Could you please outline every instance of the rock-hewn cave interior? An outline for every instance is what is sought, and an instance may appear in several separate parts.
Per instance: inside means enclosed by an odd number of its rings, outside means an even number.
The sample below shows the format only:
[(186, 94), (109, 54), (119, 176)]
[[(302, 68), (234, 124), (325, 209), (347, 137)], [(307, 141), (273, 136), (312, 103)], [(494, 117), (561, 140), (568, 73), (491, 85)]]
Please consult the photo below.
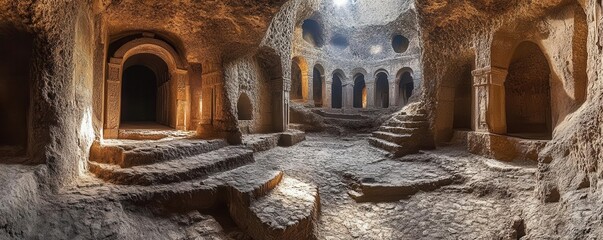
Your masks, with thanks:
[(603, 3), (598, 0), (261, 0), (185, 1), (92, 0), (16, 1), (0, 0), (0, 239), (284, 239), (601, 239), (603, 235), (603, 192), (598, 180), (603, 178), (603, 75)]

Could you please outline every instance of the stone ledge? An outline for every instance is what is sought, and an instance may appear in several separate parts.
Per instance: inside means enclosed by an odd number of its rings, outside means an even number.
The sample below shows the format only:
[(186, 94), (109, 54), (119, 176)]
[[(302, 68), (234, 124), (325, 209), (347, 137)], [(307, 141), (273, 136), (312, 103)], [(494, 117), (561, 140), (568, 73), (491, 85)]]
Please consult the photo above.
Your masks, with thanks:
[(470, 132), (467, 135), (467, 147), (468, 151), (474, 154), (503, 161), (527, 160), (538, 161), (538, 155), (542, 149), (546, 146), (548, 140), (532, 140), (488, 133)]

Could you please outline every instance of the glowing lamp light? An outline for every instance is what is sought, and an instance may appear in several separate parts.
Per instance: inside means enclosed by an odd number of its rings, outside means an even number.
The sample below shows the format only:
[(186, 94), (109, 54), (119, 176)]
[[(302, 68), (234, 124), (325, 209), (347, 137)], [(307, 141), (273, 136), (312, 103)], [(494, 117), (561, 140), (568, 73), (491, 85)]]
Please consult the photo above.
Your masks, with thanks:
[(349, 0), (333, 0), (335, 5), (339, 7), (343, 6), (347, 4)]

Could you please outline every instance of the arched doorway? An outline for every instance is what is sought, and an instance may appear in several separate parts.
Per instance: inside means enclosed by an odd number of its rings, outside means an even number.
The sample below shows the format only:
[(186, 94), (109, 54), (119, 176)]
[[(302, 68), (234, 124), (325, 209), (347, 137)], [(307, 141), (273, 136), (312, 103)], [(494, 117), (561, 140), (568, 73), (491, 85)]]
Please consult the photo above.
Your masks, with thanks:
[(398, 105), (400, 106), (404, 106), (409, 103), (408, 102), (413, 93), (414, 89), (414, 81), (410, 72), (406, 71), (408, 72), (404, 72), (400, 78), (398, 88), (399, 95), (398, 96)]
[(0, 155), (11, 156), (25, 155), (28, 139), (30, 94), (31, 80), (30, 71), (32, 63), (33, 45), (33, 36), (26, 32), (18, 29), (12, 26), (0, 26)]
[(375, 90), (375, 106), (379, 108), (388, 108), (389, 106), (389, 85), (388, 76), (387, 74), (383, 72), (379, 72), (376, 77)]
[[(185, 63), (175, 49), (169, 44), (161, 39), (134, 35), (115, 40), (110, 44), (107, 70), (105, 96), (105, 118), (103, 134), (105, 138), (119, 138), (120, 129), (154, 129), (158, 127), (165, 130), (175, 129), (180, 130), (189, 130), (190, 114), (190, 87)], [(121, 92), (127, 90), (137, 84), (141, 93)], [(128, 99), (143, 105), (136, 107), (126, 102), (122, 107), (122, 101)], [(132, 124), (142, 120), (151, 125)], [(150, 90), (153, 82), (155, 78), (155, 90)], [(155, 118), (148, 117), (154, 112), (150, 109), (154, 109)], [(147, 90), (142, 94), (141, 87)], [(151, 107), (155, 101), (155, 108)], [(127, 125), (122, 125), (123, 121)], [(123, 112), (126, 116), (122, 117)]]
[(507, 131), (509, 134), (529, 138), (537, 138), (550, 139), (552, 131), (551, 120), (550, 79), (551, 71), (546, 57), (537, 44), (530, 42), (522, 42), (516, 49), (510, 63), (508, 70), (508, 74), (505, 82)]
[(322, 78), (323, 74), (322, 67), (318, 65), (313, 68), (313, 95), (314, 105), (317, 107), (322, 107), (323, 105), (323, 82), (324, 82)]
[(339, 74), (335, 73), (333, 76), (333, 79), (331, 91), (331, 103), (332, 103), (331, 107), (339, 109), (343, 107), (343, 87), (341, 78)]
[(125, 61), (122, 79), (121, 106), (121, 123), (125, 128), (129, 125), (142, 126), (152, 126), (152, 123), (158, 123), (165, 126), (169, 125), (169, 89), (168, 83), (169, 79), (169, 72), (167, 64), (160, 58), (152, 54), (145, 53), (134, 55)]
[(292, 62), (291, 69), (291, 83), (290, 100), (308, 100), (308, 67), (306, 62), (303, 58), (299, 57), (295, 57)]
[(366, 108), (367, 106), (367, 93), (365, 81), (364, 76), (363, 74), (358, 74), (354, 79), (353, 107), (356, 108)]
[(253, 109), (252, 104), (250, 99), (246, 93), (241, 93), (241, 94), (237, 102), (237, 106), (238, 120), (252, 120), (253, 118)]
[[(466, 64), (459, 70), (461, 71), (457, 81), (458, 81), (454, 87), (455, 92), (454, 99), (454, 105), (453, 128), (456, 129), (472, 129), (472, 95), (473, 83), (472, 76), (473, 64)], [(471, 59), (471, 63), (475, 60)]]

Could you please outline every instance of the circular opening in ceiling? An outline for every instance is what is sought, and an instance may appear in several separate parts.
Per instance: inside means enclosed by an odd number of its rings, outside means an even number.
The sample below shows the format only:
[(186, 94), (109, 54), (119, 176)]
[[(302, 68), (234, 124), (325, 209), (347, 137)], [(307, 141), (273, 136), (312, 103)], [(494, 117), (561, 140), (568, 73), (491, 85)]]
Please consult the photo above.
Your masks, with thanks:
[(320, 25), (317, 21), (309, 19), (307, 19), (302, 23), (303, 36), (302, 36), (305, 41), (317, 47), (322, 47), (322, 46), (324, 42), (323, 38), (322, 29)]
[(347, 38), (345, 36), (338, 34), (336, 34), (336, 35), (332, 37), (331, 42), (332, 45), (339, 48), (346, 48), (349, 46), (349, 42)]
[(405, 37), (401, 35), (395, 35), (392, 40), (392, 46), (395, 52), (398, 53), (403, 53), (408, 49), (410, 41)]

